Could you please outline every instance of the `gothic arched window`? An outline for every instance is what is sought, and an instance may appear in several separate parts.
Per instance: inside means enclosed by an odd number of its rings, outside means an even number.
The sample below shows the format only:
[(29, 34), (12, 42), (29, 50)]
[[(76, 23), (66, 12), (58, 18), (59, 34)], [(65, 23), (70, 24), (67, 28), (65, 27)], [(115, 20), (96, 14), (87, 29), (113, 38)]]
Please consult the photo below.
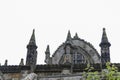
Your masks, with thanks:
[(81, 53), (75, 52), (77, 53), (73, 54), (73, 60), (74, 64), (76, 64), (85, 63), (86, 61), (84, 57)]

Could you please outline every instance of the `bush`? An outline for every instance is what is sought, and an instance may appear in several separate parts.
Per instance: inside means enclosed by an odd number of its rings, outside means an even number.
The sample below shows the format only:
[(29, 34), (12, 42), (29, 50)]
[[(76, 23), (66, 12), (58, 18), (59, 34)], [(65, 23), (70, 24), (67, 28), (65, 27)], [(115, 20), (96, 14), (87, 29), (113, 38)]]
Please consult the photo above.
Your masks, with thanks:
[(100, 72), (95, 71), (95, 72), (90, 71), (94, 69), (94, 68), (90, 66), (90, 64), (87, 65), (87, 69), (86, 67), (85, 70), (87, 72), (83, 72), (83, 77), (82, 75), (83, 79), (88, 80), (120, 80), (120, 72), (118, 72), (118, 68), (114, 65), (111, 65), (110, 62), (107, 62), (106, 65), (106, 69), (104, 69)]

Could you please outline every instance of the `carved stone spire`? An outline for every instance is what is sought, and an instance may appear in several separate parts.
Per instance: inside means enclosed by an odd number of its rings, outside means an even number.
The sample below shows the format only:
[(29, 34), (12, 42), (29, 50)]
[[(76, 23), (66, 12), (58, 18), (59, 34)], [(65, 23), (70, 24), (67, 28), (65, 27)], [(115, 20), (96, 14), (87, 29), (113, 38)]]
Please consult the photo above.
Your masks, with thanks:
[(8, 60), (5, 60), (4, 66), (7, 66), (8, 64)]
[(29, 42), (29, 45), (36, 45), (35, 34), (35, 29), (33, 29), (33, 32)]
[(71, 39), (71, 34), (69, 29), (67, 36), (66, 41), (70, 41)]
[(103, 32), (101, 41), (100, 46), (105, 45), (103, 44), (107, 44), (109, 47), (111, 45), (108, 40), (106, 33), (105, 28), (103, 28)]
[(74, 37), (74, 39), (79, 39), (77, 32)]
[(50, 49), (48, 44), (45, 52), (45, 63), (50, 64)]
[(106, 33), (105, 28), (103, 28), (103, 32), (101, 42), (99, 46), (101, 47), (101, 61), (104, 65), (106, 62), (110, 62), (110, 49), (109, 48), (111, 45), (108, 40)]
[(19, 65), (22, 66), (24, 65), (24, 59), (22, 58)]
[(69, 29), (66, 40), (66, 44), (72, 44), (72, 40), (70, 31)]
[(37, 49), (36, 51), (37, 48), (35, 38), (35, 30), (33, 30), (33, 32), (28, 45), (27, 46), (27, 51), (26, 64), (27, 66), (31, 66), (35, 68), (37, 60)]
[(49, 46), (48, 44), (45, 52), (46, 54), (50, 54), (50, 51)]

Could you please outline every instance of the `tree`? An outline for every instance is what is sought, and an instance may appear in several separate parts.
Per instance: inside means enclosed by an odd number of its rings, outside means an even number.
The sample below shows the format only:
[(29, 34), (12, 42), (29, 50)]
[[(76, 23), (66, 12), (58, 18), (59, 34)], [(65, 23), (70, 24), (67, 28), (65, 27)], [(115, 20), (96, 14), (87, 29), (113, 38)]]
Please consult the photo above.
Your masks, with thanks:
[(109, 63), (108, 61), (106, 64), (106, 69), (102, 70), (102, 72), (101, 76), (103, 79), (110, 80), (120, 80), (120, 72), (119, 74), (118, 69), (115, 65), (111, 65), (110, 61)]
[(87, 65), (87, 69), (86, 67), (85, 70), (87, 72), (83, 72), (83, 79), (86, 80), (120, 80), (120, 72), (118, 72), (118, 68), (114, 65), (110, 65), (112, 64), (109, 62), (107, 62), (106, 65), (106, 69), (104, 69), (100, 72), (97, 71), (93, 72), (92, 71), (94, 68), (90, 66), (90, 64)]
[(83, 79), (86, 80), (100, 80), (100, 76), (98, 72), (99, 71), (91, 72), (94, 68), (95, 67), (91, 67), (90, 64), (87, 64), (87, 68), (85, 68), (85, 71), (87, 72), (83, 72)]

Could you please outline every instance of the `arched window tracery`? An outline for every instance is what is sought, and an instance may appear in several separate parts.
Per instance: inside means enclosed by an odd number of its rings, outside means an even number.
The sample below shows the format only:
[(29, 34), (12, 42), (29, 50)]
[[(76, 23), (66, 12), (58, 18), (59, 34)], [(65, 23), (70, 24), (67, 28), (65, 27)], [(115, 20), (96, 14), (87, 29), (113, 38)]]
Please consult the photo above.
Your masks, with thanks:
[(86, 63), (85, 56), (84, 58), (83, 54), (76, 52), (73, 54), (73, 60), (74, 64)]

